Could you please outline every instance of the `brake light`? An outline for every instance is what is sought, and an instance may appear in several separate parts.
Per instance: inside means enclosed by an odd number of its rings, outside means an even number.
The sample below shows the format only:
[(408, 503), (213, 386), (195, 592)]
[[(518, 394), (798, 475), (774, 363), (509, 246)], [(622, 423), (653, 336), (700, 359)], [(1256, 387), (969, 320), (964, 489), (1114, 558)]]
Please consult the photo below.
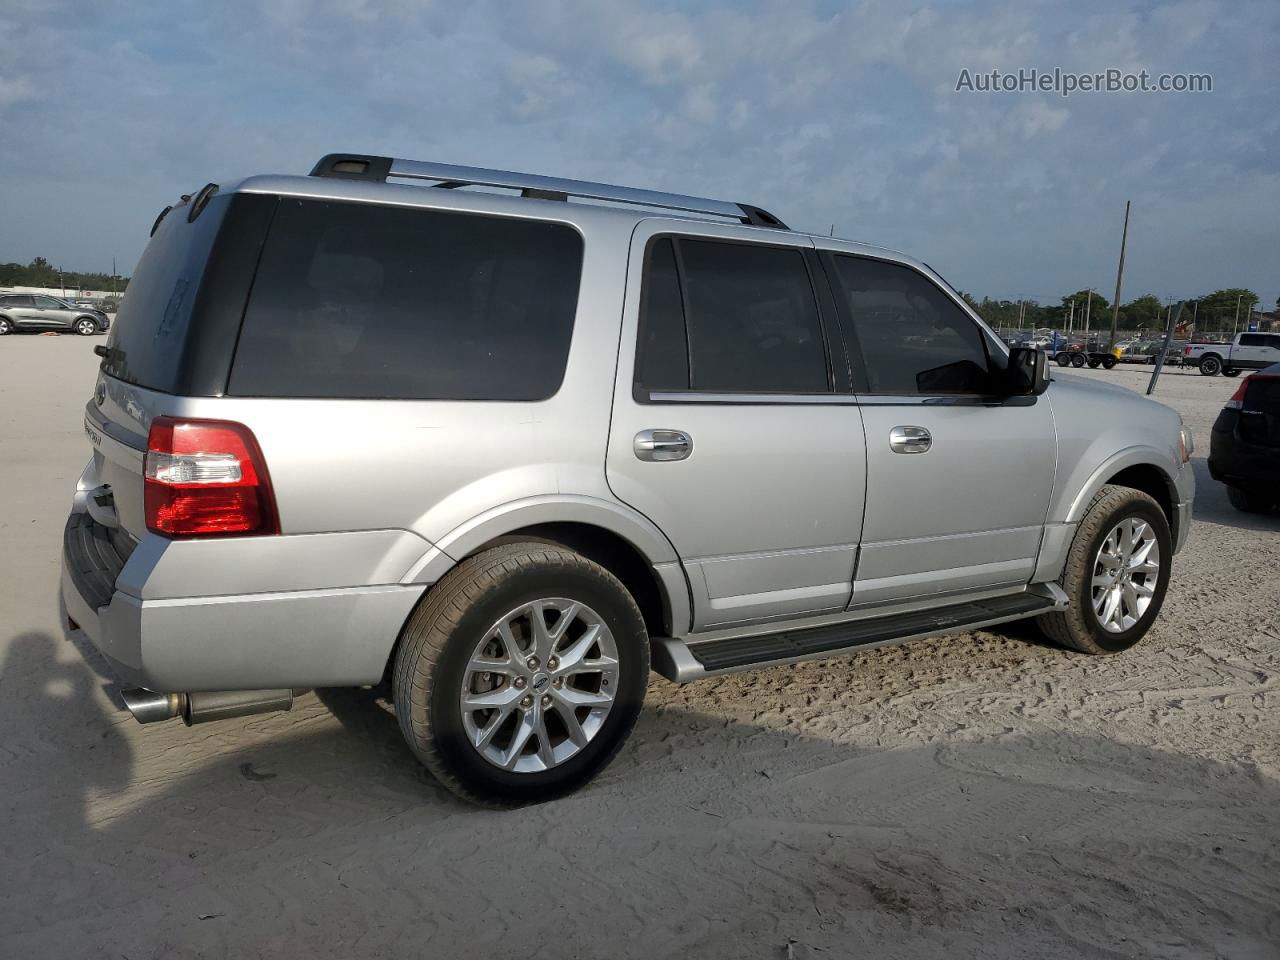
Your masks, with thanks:
[(145, 480), (144, 506), (147, 527), (154, 532), (173, 537), (184, 537), (277, 534), (279, 529), (275, 500), (263, 455), (251, 431), (242, 424), (226, 421), (157, 417), (151, 425), (144, 468)]
[(1189, 356), (1192, 352), (1192, 348), (1190, 345), (1186, 345), (1183, 350), (1184, 356)]
[(1255, 378), (1251, 375), (1242, 379), (1236, 391), (1226, 403), (1224, 409), (1237, 410), (1243, 409), (1244, 402), (1249, 382)]

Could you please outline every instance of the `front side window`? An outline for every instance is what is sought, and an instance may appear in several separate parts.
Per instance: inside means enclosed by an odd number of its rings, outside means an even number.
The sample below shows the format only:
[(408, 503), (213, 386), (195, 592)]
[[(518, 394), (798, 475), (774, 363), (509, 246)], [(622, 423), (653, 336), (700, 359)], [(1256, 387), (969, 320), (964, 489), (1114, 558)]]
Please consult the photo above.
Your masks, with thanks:
[(1267, 345), (1265, 336), (1258, 334), (1242, 334), (1240, 340), (1240, 346), (1263, 346)]
[(642, 288), (642, 303), (636, 379), (638, 387), (649, 390), (677, 389), (716, 393), (769, 394), (805, 394), (830, 392), (826, 350), (816, 301), (803, 253), (795, 248), (688, 238), (660, 237), (651, 246)]
[(44, 310), (60, 310), (67, 309), (64, 303), (49, 297), (36, 297), (35, 302), (36, 308)]
[(983, 332), (944, 292), (917, 271), (902, 265), (861, 257), (835, 256), (838, 290), (847, 305), (854, 338), (861, 352), (870, 394), (888, 395), (979, 395), (991, 392), (991, 365)]

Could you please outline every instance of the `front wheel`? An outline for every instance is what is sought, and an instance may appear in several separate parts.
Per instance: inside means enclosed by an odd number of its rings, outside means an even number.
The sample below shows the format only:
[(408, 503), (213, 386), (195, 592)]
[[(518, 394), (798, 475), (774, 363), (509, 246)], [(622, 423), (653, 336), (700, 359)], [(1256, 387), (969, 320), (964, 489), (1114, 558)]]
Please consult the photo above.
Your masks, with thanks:
[(1090, 654), (1112, 654), (1131, 648), (1145, 634), (1160, 611), (1167, 589), (1172, 558), (1172, 540), (1168, 522), (1162, 509), (1149, 495), (1133, 488), (1107, 485), (1095, 496), (1078, 527), (1059, 582), (1069, 599), (1067, 608), (1036, 618), (1043, 633), (1059, 645)]
[(76, 332), (82, 336), (89, 336), (95, 334), (98, 329), (96, 322), (87, 318), (76, 321), (75, 328)]
[(12, 323), (8, 318), (0, 317), (0, 336), (7, 335), (11, 333), (13, 329)]
[(612, 760), (633, 728), (643, 703), (649, 668), (648, 638), (642, 615), (627, 589), (605, 568), (559, 545), (525, 542), (495, 547), (463, 561), (427, 594), (405, 626), (395, 660), (393, 697), (402, 732), (417, 757), (443, 785), (469, 801), (498, 808), (556, 799), (586, 784)]

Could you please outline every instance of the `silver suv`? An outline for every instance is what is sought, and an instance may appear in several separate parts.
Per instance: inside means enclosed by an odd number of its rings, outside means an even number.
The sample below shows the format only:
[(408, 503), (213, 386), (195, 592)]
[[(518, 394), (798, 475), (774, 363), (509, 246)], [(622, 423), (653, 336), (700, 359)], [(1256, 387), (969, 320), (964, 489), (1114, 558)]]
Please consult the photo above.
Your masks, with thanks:
[(442, 783), (473, 801), (501, 806), (551, 798), (578, 787), (607, 765), (637, 721), (651, 668), (677, 682), (1034, 617), (1052, 640), (1088, 654), (1117, 653), (1135, 644), (1157, 617), (1192, 511), (1191, 440), (1174, 411), (1128, 391), (1047, 372), (1042, 351), (1008, 348), (927, 265), (885, 249), (794, 232), (756, 206), (573, 181), (379, 157), (332, 154), (305, 177), (258, 176), (185, 199), (160, 217), (108, 342), (84, 423), (92, 449), (65, 532), (63, 588), (68, 613), (130, 686), (123, 699), (141, 722), (180, 716), (189, 723), (289, 707), (298, 688), (365, 685), (387, 690), (410, 748)]
[(0, 294), (0, 335), (27, 330), (57, 331), (66, 330), (89, 336), (108, 330), (110, 323), (106, 314), (99, 310), (50, 296), (26, 294)]

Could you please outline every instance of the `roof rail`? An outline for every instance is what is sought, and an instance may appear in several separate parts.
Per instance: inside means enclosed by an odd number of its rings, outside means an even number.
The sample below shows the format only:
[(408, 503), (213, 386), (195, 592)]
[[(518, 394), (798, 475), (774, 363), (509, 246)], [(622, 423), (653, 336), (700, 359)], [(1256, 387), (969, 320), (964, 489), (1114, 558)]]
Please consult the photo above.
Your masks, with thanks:
[(311, 176), (384, 182), (388, 177), (434, 181), (434, 187), (454, 188), (472, 185), (520, 189), (523, 196), (563, 201), (575, 197), (718, 216), (752, 225), (788, 229), (777, 217), (753, 205), (598, 183), (473, 167), (357, 154), (330, 154), (322, 158), (310, 172)]

